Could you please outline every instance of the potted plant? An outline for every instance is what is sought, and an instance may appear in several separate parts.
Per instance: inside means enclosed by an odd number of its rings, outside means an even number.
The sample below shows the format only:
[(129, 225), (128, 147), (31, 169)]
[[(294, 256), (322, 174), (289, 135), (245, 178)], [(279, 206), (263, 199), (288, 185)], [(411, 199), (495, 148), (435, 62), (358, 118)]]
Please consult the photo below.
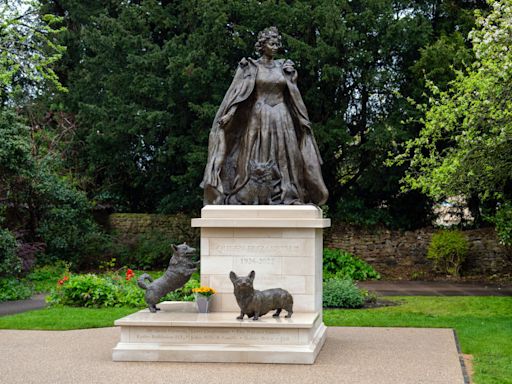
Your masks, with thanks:
[(212, 296), (217, 292), (213, 288), (204, 286), (200, 286), (202, 287), (192, 289), (193, 294), (194, 292), (198, 311), (200, 313), (209, 313), (209, 303)]

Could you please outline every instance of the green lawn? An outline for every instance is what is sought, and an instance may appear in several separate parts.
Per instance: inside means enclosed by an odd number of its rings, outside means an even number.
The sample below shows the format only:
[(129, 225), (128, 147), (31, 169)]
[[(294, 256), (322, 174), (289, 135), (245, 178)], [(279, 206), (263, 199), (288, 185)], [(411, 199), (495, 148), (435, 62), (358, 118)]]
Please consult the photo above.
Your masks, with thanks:
[[(327, 326), (374, 326), (397, 327), (429, 327), (454, 328), (457, 332), (463, 353), (474, 355), (474, 380), (476, 384), (512, 384), (512, 297), (393, 297), (387, 299), (403, 303), (398, 306), (361, 310), (324, 310), (324, 320)], [(116, 308), (100, 309), (56, 307), (10, 316), (0, 317), (0, 329), (39, 329), (62, 330), (113, 326), (114, 320), (136, 311), (132, 308)]]
[(61, 306), (32, 311), (14, 315), (0, 317), (0, 329), (55, 330), (66, 330), (92, 328), (110, 327), (113, 326), (115, 320), (139, 310), (135, 308), (128, 308), (124, 307), (118, 308), (103, 308), (99, 309), (93, 308), (84, 308)]
[(365, 310), (324, 310), (324, 320), (327, 326), (371, 326), (402, 327), (428, 327), (451, 328), (455, 329), (460, 342), (462, 353), (474, 355), (474, 382), (478, 384), (512, 384), (512, 297), (394, 297), (389, 299), (402, 302), (399, 306)]

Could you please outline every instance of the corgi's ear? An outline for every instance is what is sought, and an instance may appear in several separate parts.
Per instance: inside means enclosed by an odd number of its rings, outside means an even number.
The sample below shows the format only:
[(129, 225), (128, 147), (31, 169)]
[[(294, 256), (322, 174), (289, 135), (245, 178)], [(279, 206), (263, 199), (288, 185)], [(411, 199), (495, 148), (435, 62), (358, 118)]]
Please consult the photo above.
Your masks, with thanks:
[(233, 283), (238, 279), (238, 277), (232, 270), (229, 275), (230, 279)]
[(250, 272), (248, 277), (253, 281), (254, 281), (255, 276), (255, 272), (254, 270)]

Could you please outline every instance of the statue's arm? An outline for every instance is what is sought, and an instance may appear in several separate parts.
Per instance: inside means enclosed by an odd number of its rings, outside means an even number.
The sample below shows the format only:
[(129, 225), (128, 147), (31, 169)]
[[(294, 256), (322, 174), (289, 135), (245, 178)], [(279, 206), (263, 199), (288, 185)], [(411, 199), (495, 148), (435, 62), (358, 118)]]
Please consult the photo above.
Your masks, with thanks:
[(239, 103), (236, 100), (239, 93), (240, 95), (243, 85), (244, 79), (246, 78), (249, 71), (249, 63), (247, 59), (243, 58), (239, 63), (238, 67), (233, 80), (226, 94), (226, 99), (232, 99), (226, 102), (224, 113), (216, 120), (220, 127), (223, 128), (229, 124), (233, 118), (237, 111)]
[(297, 72), (295, 68), (295, 65), (292, 60), (287, 59), (283, 62), (282, 67), (283, 72), (287, 80), (289, 90), (291, 98), (291, 112), (295, 115), (297, 119), (300, 123), (300, 125), (304, 132), (312, 135), (311, 124), (307, 111), (301, 95), (297, 85)]

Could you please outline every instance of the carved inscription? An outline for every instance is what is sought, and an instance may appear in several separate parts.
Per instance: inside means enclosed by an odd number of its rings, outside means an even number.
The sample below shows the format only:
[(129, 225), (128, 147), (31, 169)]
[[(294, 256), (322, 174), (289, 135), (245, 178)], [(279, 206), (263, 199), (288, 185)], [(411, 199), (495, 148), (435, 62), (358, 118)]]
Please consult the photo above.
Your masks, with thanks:
[(197, 343), (216, 343), (220, 342), (224, 343), (241, 344), (251, 343), (262, 344), (284, 344), (296, 342), (296, 337), (294, 338), (288, 331), (281, 331), (260, 329), (256, 330), (248, 329), (203, 329), (192, 330), (191, 341)]
[(277, 265), (280, 261), (280, 259), (278, 259), (271, 257), (241, 257), (240, 260), (240, 264), (243, 265)]
[(191, 339), (189, 331), (184, 329), (178, 329), (158, 330), (154, 328), (149, 328), (138, 331), (133, 331), (133, 336), (134, 342), (158, 342), (173, 343), (190, 342)]
[(260, 239), (256, 238), (236, 239), (218, 239), (212, 238), (210, 241), (210, 255), (235, 256), (307, 256), (306, 243), (307, 240), (303, 239), (278, 239)]
[(199, 328), (193, 329), (178, 328), (165, 331), (158, 331), (154, 329), (140, 330), (135, 332), (131, 341), (136, 342), (167, 343), (171, 344), (190, 343), (217, 344), (215, 343), (234, 344), (245, 344), (249, 343), (256, 344), (294, 344), (298, 342), (296, 332), (291, 333), (285, 330), (280, 331), (261, 329), (256, 330), (252, 329), (227, 329)]

